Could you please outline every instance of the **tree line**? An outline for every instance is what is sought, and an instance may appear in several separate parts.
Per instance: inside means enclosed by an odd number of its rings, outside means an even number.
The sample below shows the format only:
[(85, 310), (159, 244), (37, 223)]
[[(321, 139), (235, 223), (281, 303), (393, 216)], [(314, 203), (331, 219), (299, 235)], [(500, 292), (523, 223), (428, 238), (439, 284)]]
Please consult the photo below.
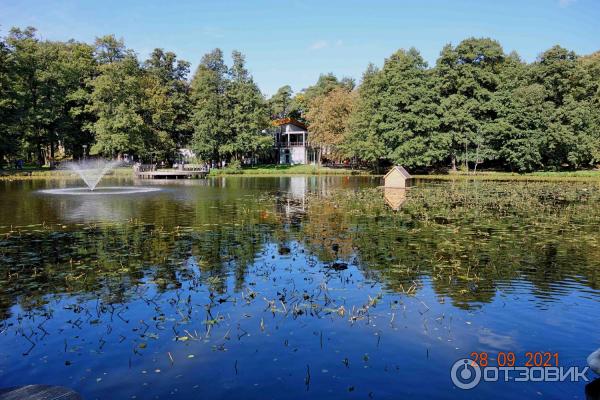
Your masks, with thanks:
[(272, 148), (267, 102), (245, 67), (245, 57), (237, 50), (232, 53), (233, 64), (230, 68), (224, 63), (222, 50), (216, 49), (204, 56), (195, 74), (190, 80), (190, 63), (180, 59), (172, 52), (156, 48), (147, 60), (141, 62), (135, 53), (113, 35), (98, 37), (92, 45), (71, 40), (66, 42), (41, 40), (34, 28), (21, 29), (13, 28), (6, 37), (0, 39), (0, 167), (16, 159), (24, 159), (41, 165), (58, 158), (80, 158), (90, 155), (101, 155), (107, 157), (133, 156), (142, 161), (176, 160), (180, 148), (191, 147), (202, 160), (215, 161), (238, 159), (249, 154), (259, 155)]
[[(318, 97), (305, 115), (316, 138), (333, 145), (339, 159), (350, 158), (376, 166), (385, 163), (401, 164), (415, 168), (445, 167), (475, 169), (481, 164), (496, 168), (522, 172), (543, 169), (586, 168), (600, 164), (600, 51), (584, 58), (558, 45), (540, 54), (534, 63), (524, 63), (515, 52), (507, 54), (496, 40), (469, 38), (454, 46), (448, 45), (443, 48), (434, 67), (430, 68), (416, 49), (399, 50), (386, 59), (381, 69), (370, 64), (363, 76), (361, 85), (355, 90), (345, 89), (342, 83)], [(332, 80), (322, 76), (320, 81)]]
[(42, 165), (50, 160), (98, 155), (116, 157), (127, 154), (143, 161), (176, 160), (179, 148), (191, 148), (201, 160), (211, 162), (273, 159), (273, 140), (270, 129), (272, 119), (290, 117), (308, 124), (310, 145), (320, 148), (323, 159), (339, 162), (348, 161), (373, 168), (398, 163), (415, 169), (491, 167), (515, 171), (590, 167), (600, 163), (600, 53), (582, 57), (557, 45), (544, 52), (532, 63), (523, 62), (515, 52), (507, 54), (496, 40), (471, 38), (443, 48), (435, 65), (430, 67), (416, 49), (398, 50), (377, 67), (370, 63), (357, 87), (353, 79), (324, 74), (311, 86), (295, 94), (289, 85), (283, 87), (267, 100), (247, 70), (244, 54), (232, 51), (230, 67), (225, 63), (223, 52), (218, 48), (203, 56), (195, 73), (190, 74), (190, 63), (163, 49), (155, 49), (144, 62), (113, 35), (98, 37), (93, 44), (41, 40), (34, 28), (13, 28), (0, 41), (0, 167), (19, 158)]

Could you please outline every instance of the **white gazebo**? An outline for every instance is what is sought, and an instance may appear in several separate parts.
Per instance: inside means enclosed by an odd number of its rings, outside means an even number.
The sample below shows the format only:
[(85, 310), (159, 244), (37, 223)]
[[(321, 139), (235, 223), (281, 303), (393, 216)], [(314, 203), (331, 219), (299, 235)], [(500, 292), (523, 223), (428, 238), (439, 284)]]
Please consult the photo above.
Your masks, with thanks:
[(273, 121), (273, 124), (276, 128), (274, 136), (276, 146), (278, 154), (278, 160), (280, 164), (305, 164), (316, 162), (315, 152), (310, 145), (308, 141), (308, 131), (306, 125), (292, 118), (285, 118)]

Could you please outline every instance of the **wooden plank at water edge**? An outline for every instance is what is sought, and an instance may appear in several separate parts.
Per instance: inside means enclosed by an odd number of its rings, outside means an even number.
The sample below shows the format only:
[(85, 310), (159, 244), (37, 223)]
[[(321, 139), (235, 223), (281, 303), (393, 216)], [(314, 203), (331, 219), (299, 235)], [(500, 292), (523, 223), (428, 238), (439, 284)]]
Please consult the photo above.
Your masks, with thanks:
[(44, 385), (27, 385), (25, 386), (15, 387), (4, 389), (0, 389), (0, 400), (84, 400), (81, 396), (75, 392), (69, 389), (64, 387)]

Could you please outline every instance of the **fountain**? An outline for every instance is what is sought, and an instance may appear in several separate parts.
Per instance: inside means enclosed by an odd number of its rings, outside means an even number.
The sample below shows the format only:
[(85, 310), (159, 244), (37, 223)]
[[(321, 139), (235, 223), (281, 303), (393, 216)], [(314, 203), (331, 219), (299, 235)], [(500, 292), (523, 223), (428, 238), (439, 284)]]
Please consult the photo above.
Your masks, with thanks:
[(78, 162), (71, 162), (67, 164), (67, 168), (77, 173), (86, 184), (91, 191), (94, 191), (103, 176), (121, 164), (119, 160), (110, 161), (99, 158), (97, 159), (80, 161)]
[(120, 160), (107, 160), (100, 158), (76, 162), (70, 162), (66, 164), (66, 169), (76, 172), (85, 183), (87, 187), (72, 187), (66, 188), (41, 190), (42, 193), (51, 194), (78, 195), (98, 195), (123, 194), (144, 193), (158, 191), (160, 188), (136, 186), (115, 186), (107, 187), (105, 186), (97, 188), (97, 186), (104, 176), (121, 164)]

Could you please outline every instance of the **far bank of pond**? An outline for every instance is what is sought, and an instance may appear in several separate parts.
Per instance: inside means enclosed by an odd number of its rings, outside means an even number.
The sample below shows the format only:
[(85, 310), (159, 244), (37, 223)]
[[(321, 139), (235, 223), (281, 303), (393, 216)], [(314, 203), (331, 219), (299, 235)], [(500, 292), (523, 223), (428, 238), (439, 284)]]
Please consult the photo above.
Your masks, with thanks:
[[(559, 171), (555, 172), (541, 171), (528, 173), (492, 172), (485, 171), (471, 172), (459, 172), (423, 174), (414, 174), (413, 177), (418, 180), (441, 181), (471, 180), (490, 181), (506, 181), (575, 182), (600, 181), (600, 170), (581, 170), (577, 171)], [(265, 165), (253, 167), (212, 169), (209, 176), (245, 176), (252, 177), (269, 176), (273, 177), (294, 175), (349, 176), (372, 176), (379, 177), (383, 176), (372, 171), (343, 168), (322, 167), (311, 165)], [(64, 170), (31, 169), (23, 171), (8, 170), (0, 171), (0, 180), (43, 179), (79, 179), (78, 175), (72, 171)], [(127, 178), (133, 176), (132, 167), (121, 167), (112, 171), (107, 175), (116, 177)]]

